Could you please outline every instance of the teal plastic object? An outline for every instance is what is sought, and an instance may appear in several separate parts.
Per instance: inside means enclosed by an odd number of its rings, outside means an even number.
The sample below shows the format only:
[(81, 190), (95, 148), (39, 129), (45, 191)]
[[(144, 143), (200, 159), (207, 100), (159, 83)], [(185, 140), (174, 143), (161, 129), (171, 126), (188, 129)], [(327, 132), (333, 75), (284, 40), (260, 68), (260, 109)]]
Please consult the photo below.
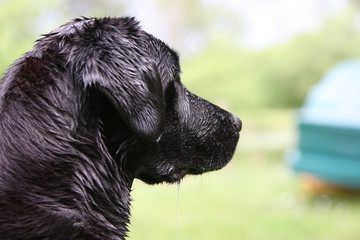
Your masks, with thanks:
[(289, 162), (291, 166), (296, 172), (312, 174), (320, 179), (333, 185), (347, 188), (360, 189), (360, 129), (349, 128), (345, 127), (331, 126), (307, 123), (299, 123), (299, 140), (298, 149), (292, 151), (290, 157)]
[(292, 150), (288, 161), (290, 165), (296, 172), (303, 173), (309, 173), (331, 184), (343, 187), (360, 189), (360, 60), (353, 60), (340, 63), (327, 73), (324, 77), (309, 93), (303, 108), (299, 111), (298, 122), (298, 145), (296, 150)]

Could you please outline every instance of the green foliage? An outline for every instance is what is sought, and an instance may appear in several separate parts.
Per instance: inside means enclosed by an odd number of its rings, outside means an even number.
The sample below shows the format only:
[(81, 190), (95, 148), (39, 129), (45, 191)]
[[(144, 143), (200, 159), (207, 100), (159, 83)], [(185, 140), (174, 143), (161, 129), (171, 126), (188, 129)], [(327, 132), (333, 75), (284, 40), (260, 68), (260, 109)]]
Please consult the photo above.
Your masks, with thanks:
[(327, 22), (320, 31), (301, 35), (295, 38), (288, 43), (257, 52), (246, 51), (240, 48), (229, 39), (216, 41), (209, 45), (201, 55), (183, 65), (184, 81), (189, 88), (208, 99), (229, 105), (234, 110), (257, 107), (300, 107), (310, 87), (320, 79), (322, 75), (337, 62), (346, 59), (360, 56), (360, 34), (355, 27), (355, 13), (350, 10)]
[(10, 0), (0, 4), (0, 27), (1, 31), (0, 38), (0, 74), (5, 72), (6, 68), (27, 51), (31, 49), (34, 44), (35, 39), (39, 38), (40, 30), (38, 27), (40, 21), (49, 21), (49, 19), (36, 18), (49, 11), (50, 8), (56, 7), (56, 3), (54, 1), (42, 0), (33, 1), (27, 0)]

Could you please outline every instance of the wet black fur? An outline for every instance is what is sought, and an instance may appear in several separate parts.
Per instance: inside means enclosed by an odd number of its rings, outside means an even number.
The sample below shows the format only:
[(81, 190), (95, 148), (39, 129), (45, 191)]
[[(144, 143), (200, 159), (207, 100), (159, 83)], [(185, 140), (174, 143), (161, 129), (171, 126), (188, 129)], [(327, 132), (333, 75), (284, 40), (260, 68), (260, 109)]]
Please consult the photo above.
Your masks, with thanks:
[(138, 178), (150, 184), (178, 181), (187, 174), (197, 174), (222, 168), (232, 157), (238, 139), (241, 121), (229, 113), (190, 93), (180, 82), (179, 56), (166, 45), (141, 29), (133, 18), (106, 18), (102, 19), (79, 19), (58, 28), (38, 41), (35, 47), (12, 65), (4, 77), (0, 87), (0, 239), (125, 239), (130, 212), (130, 193), (133, 179)]

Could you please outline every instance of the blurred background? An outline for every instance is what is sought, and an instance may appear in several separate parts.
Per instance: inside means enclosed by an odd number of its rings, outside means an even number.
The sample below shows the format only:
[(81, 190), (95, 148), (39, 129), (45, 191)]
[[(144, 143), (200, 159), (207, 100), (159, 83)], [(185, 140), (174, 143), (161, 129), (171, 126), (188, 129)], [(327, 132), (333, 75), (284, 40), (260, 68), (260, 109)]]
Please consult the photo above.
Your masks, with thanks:
[(133, 187), (132, 220), (129, 239), (205, 239), (250, 240), (263, 239), (302, 239), (351, 240), (360, 239), (360, 196), (354, 193), (335, 194), (331, 191), (310, 191), (308, 185), (285, 161), (285, 152), (298, 146), (298, 109), (302, 107), (310, 89), (336, 64), (344, 60), (355, 59), (360, 56), (360, 0), (186, 0), (180, 1), (160, 0), (134, 1), (112, 0), (65, 0), (61, 1), (43, 0), (0, 0), (0, 72), (4, 73), (11, 64), (24, 53), (32, 48), (37, 38), (71, 19), (82, 16), (111, 17), (129, 15), (137, 17), (145, 30), (164, 41), (181, 54), (182, 62), (182, 80), (189, 90), (231, 111), (243, 120), (243, 129), (236, 154), (232, 162), (221, 171), (187, 178), (181, 183), (177, 236), (175, 236), (177, 212), (177, 185), (148, 186), (137, 180)]

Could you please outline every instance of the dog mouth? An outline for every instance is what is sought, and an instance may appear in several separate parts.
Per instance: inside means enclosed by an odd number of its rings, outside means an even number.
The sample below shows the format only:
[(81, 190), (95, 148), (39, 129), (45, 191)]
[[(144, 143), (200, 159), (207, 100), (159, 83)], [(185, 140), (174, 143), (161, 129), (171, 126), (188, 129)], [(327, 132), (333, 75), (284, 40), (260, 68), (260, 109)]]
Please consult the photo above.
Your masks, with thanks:
[(178, 182), (179, 181), (187, 175), (199, 175), (207, 172), (216, 171), (223, 168), (228, 162), (228, 161), (221, 164), (214, 166), (201, 167), (197, 168), (198, 167), (182, 167), (174, 169), (170, 172), (169, 177), (166, 181), (170, 183)]
[(170, 184), (178, 182), (188, 175), (199, 175), (204, 173), (218, 170), (224, 167), (229, 161), (225, 161), (220, 164), (219, 163), (215, 164), (208, 164), (207, 166), (193, 167), (195, 166), (187, 167), (189, 166), (183, 167), (179, 167), (173, 168), (166, 173), (164, 172), (160, 173), (148, 172), (144, 172), (136, 176), (136, 178), (140, 179), (145, 182), (149, 184), (158, 184), (164, 182), (170, 183)]
[[(156, 184), (164, 182), (170, 183), (170, 184), (178, 182), (182, 179), (187, 175), (198, 175), (202, 174), (211, 170), (206, 169), (205, 168), (201, 169), (191, 167), (189, 168), (184, 167), (180, 168), (177, 168), (170, 171), (171, 172), (167, 174), (153, 175), (154, 174), (145, 173), (138, 175), (137, 178), (138, 178), (145, 182), (149, 184)], [(215, 169), (211, 169), (213, 170), (217, 170)]]
[(143, 173), (137, 176), (137, 178), (138, 178), (145, 182), (149, 184), (156, 184), (164, 182), (171, 183), (169, 184), (178, 182), (187, 175), (198, 175), (203, 173), (207, 171), (203, 170), (202, 170), (194, 168), (176, 168), (178, 169), (174, 169), (168, 174), (164, 174), (156, 175), (147, 173)]

